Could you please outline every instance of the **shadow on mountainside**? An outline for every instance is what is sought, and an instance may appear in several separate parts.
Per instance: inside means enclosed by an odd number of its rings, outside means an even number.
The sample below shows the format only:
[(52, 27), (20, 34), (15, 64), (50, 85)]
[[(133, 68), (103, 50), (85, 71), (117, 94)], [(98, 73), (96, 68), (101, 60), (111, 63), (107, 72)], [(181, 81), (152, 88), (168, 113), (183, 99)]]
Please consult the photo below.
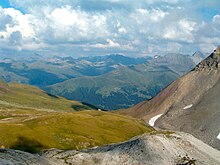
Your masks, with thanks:
[(52, 98), (58, 99), (59, 97), (55, 95), (45, 92), (46, 94)]
[(40, 142), (39, 142), (35, 140), (24, 137), (19, 137), (17, 141), (18, 142), (15, 142), (11, 147), (10, 145), (10, 149), (20, 150), (23, 151), (31, 153), (36, 153), (45, 148), (44, 147)]

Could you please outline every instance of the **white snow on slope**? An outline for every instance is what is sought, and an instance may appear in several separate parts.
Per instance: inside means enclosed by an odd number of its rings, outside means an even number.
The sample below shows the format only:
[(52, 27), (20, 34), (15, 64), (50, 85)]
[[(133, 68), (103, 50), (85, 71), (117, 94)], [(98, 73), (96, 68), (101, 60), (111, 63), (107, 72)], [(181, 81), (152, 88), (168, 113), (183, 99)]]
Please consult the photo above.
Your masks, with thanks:
[(164, 114), (160, 114), (158, 115), (157, 115), (153, 117), (149, 120), (149, 124), (150, 126), (154, 126), (155, 123), (157, 119), (158, 119)]
[(183, 108), (185, 110), (190, 108), (194, 105), (192, 104), (188, 105)]
[(219, 139), (220, 141), (220, 132), (219, 135), (218, 134), (217, 139)]

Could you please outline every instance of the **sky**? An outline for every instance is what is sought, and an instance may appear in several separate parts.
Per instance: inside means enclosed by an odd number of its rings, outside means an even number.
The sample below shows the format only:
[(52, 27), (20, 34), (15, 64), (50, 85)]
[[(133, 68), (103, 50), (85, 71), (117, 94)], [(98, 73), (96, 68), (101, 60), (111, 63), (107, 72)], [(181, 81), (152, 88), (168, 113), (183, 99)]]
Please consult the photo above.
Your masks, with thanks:
[(211, 53), (220, 43), (220, 0), (55, 0), (0, 0), (0, 55), (17, 55), (19, 56), (33, 54), (50, 55), (71, 56), (75, 57), (92, 56), (111, 54), (117, 53), (135, 57), (151, 55), (163, 55), (169, 53), (193, 54), (196, 50), (205, 53)]

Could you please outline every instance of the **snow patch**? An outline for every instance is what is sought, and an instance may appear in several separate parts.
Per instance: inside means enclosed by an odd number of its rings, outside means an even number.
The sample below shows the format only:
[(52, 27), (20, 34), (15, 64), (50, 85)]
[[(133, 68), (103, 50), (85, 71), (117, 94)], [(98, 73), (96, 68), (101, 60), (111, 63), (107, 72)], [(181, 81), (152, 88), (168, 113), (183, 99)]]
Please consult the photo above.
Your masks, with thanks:
[(157, 115), (153, 117), (149, 120), (149, 124), (150, 126), (154, 126), (155, 123), (157, 119), (158, 119), (164, 114), (160, 114), (158, 115)]
[(220, 132), (219, 135), (218, 134), (217, 139), (219, 139), (220, 141)]
[(192, 104), (188, 105), (183, 108), (185, 110), (190, 108), (194, 105)]

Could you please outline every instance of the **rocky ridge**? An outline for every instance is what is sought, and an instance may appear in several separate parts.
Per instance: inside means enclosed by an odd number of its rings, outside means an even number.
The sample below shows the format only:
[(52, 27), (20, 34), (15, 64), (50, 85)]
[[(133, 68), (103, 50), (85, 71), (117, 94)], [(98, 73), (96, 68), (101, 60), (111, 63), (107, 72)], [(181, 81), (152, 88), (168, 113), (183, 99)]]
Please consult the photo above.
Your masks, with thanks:
[(175, 132), (177, 133), (165, 132), (160, 133), (156, 132), (153, 134), (145, 134), (136, 137), (126, 142), (115, 144), (105, 146), (86, 150), (79, 151), (71, 150), (67, 151), (56, 149), (52, 149), (43, 151), (40, 155), (33, 155), (19, 151), (2, 149), (0, 151), (0, 164), (4, 165), (8, 164), (12, 165), (21, 163), (22, 164), (31, 165), (36, 164), (41, 165), (74, 165), (82, 165), (80, 164), (89, 165), (97, 164), (100, 165), (118, 165), (122, 164), (124, 165), (133, 164), (135, 165), (140, 164), (159, 165), (163, 164), (176, 165), (190, 164), (192, 165), (196, 164), (203, 165), (220, 165), (220, 152), (212, 148), (201, 141), (190, 135), (185, 133)]
[(220, 46), (218, 46), (216, 50), (207, 58), (201, 62), (196, 66), (194, 70), (197, 71), (208, 69), (209, 70), (219, 69), (220, 67)]
[(197, 65), (197, 67), (185, 75), (178, 79), (172, 83), (166, 88), (151, 100), (142, 102), (128, 109), (120, 111), (122, 114), (126, 114), (134, 117), (141, 118), (148, 122), (157, 115), (161, 115), (162, 116), (155, 121), (155, 126), (161, 129), (165, 129), (186, 132), (191, 134), (197, 138), (200, 139), (211, 146), (220, 150), (220, 142), (219, 138), (217, 138), (220, 132), (219, 124), (220, 116), (220, 97), (219, 93), (220, 89), (220, 72), (219, 68), (220, 60), (220, 45), (210, 56)]
[(3, 165), (60, 165), (59, 160), (56, 160), (56, 161), (48, 159), (36, 154), (31, 154), (26, 152), (15, 150), (5, 149), (1, 149), (0, 147), (0, 164)]

